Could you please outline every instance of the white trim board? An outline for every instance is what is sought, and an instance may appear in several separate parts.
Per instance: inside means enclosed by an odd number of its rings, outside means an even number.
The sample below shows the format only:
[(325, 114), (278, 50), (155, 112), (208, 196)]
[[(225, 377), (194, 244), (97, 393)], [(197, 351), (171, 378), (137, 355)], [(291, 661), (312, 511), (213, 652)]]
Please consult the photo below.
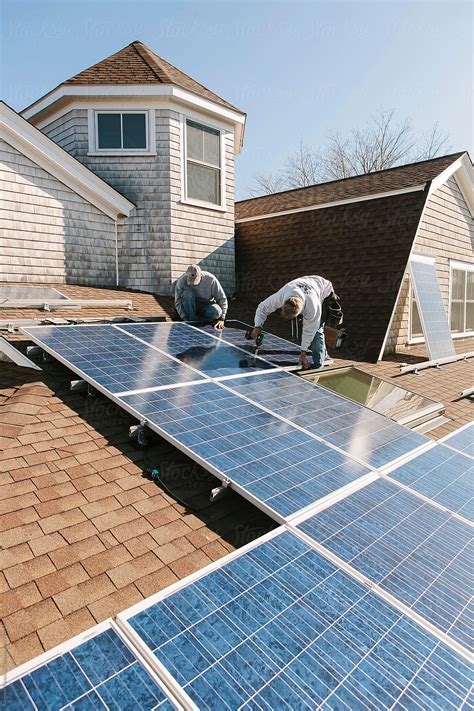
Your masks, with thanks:
[(116, 220), (119, 215), (129, 216), (135, 210), (135, 205), (74, 158), (40, 131), (30, 124), (7, 105), (0, 101), (0, 136), (9, 144), (59, 180), (111, 218)]
[(358, 197), (343, 199), (325, 203), (315, 204), (308, 206), (269, 213), (243, 218), (237, 218), (235, 221), (236, 224), (240, 224), (289, 215), (333, 207), (337, 207), (342, 205), (368, 201), (370, 200), (381, 199), (403, 194), (408, 193), (421, 191), (425, 189), (426, 184), (421, 184), (416, 186), (412, 187), (378, 193), (368, 194)]
[[(236, 109), (228, 108), (174, 85), (168, 84), (122, 85), (62, 85), (58, 87), (23, 110), (21, 114), (25, 119), (30, 120), (40, 128), (44, 125), (45, 117), (40, 115), (49, 109), (51, 115), (53, 106), (58, 102), (63, 104), (67, 103), (67, 107), (61, 109), (62, 113), (71, 109), (71, 100), (79, 98), (90, 101), (96, 98), (116, 98), (121, 99), (129, 97), (136, 99), (142, 98), (158, 102), (167, 101), (172, 103), (191, 107), (212, 116), (216, 116), (233, 124), (237, 139), (234, 148), (236, 154), (240, 153), (242, 147), (246, 115)], [(53, 120), (49, 114), (46, 123)]]

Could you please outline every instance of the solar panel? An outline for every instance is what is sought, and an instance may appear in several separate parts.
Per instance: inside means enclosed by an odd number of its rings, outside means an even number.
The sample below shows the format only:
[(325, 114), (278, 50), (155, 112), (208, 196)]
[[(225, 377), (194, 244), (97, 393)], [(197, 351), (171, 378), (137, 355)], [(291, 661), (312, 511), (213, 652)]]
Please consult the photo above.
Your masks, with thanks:
[(313, 385), (292, 374), (280, 371), (262, 376), (254, 376), (250, 380), (244, 379), (234, 380), (227, 384), (236, 392), (262, 405), (313, 434), (338, 447), (350, 455), (376, 468), (383, 466), (430, 442), (428, 438), (412, 431), (383, 416), (331, 392), (320, 386)]
[(177, 681), (199, 709), (345, 709), (462, 708), (471, 686), (470, 667), (464, 658), (368, 588), (354, 579), (293, 534), (285, 531), (272, 536), (171, 593), (163, 593), (119, 615), (120, 623), (128, 628), (133, 639), (156, 658)]
[(113, 394), (140, 389), (172, 385), (204, 379), (201, 375), (152, 348), (127, 335), (113, 326), (103, 325), (92, 325), (88, 326), (44, 326), (21, 329), (23, 333), (73, 370)]
[(446, 445), (470, 457), (474, 457), (474, 422), (471, 422), (443, 438), (441, 441)]
[(472, 648), (470, 623), (472, 615), (469, 611), (472, 595), (472, 527), (456, 518), (451, 514), (434, 507), (388, 481), (379, 479), (298, 524), (299, 529), (356, 569), (466, 648)]
[(133, 335), (175, 357), (185, 364), (210, 377), (214, 378), (244, 374), (275, 368), (272, 364), (262, 360), (200, 330), (184, 323), (151, 323), (149, 324), (128, 324), (118, 327), (123, 332)]
[(409, 264), (416, 298), (416, 302), (429, 354), (431, 360), (447, 357), (455, 355), (455, 351), (450, 329), (437, 278), (435, 265), (434, 261), (416, 255), (410, 259)]
[(441, 444), (436, 445), (392, 470), (386, 470), (387, 475), (452, 511), (474, 522), (474, 463), (472, 459)]
[(53, 711), (64, 709), (86, 711), (96, 709), (132, 709), (164, 711), (181, 708), (169, 695), (153, 673), (147, 670), (116, 631), (108, 627), (87, 640), (58, 655), (52, 652), (52, 658), (8, 684), (0, 692), (0, 700), (5, 710), (12, 711), (44, 710)]
[(124, 396), (119, 399), (146, 421), (148, 425), (195, 458), (217, 476), (230, 480), (241, 493), (280, 521), (320, 499), (370, 473), (368, 468), (271, 414), (264, 411), (214, 382), (206, 382), (181, 388)]
[(300, 367), (298, 361), (301, 350), (298, 345), (269, 333), (265, 332), (263, 342), (260, 348), (257, 348), (254, 340), (250, 341), (245, 338), (245, 334), (251, 327), (239, 321), (234, 321), (230, 320), (226, 322), (226, 329), (218, 333), (211, 325), (200, 325), (199, 328), (203, 331), (210, 334), (219, 336), (222, 340), (239, 347), (253, 355), (257, 355), (272, 363), (281, 367), (288, 366)]

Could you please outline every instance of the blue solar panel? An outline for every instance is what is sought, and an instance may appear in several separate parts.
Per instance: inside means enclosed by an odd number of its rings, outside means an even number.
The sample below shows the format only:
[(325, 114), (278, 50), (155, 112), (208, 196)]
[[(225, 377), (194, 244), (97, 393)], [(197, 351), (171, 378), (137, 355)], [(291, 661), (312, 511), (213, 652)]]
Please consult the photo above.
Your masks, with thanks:
[(472, 630), (469, 609), (472, 593), (472, 527), (449, 514), (426, 503), (421, 499), (385, 480), (377, 480), (299, 524), (298, 528), (341, 558), (461, 644), (470, 648)]
[(56, 326), (36, 327), (21, 330), (36, 343), (44, 347), (57, 357), (64, 359), (72, 370), (81, 371), (88, 378), (113, 393), (187, 382), (203, 379), (199, 374), (129, 336), (112, 326)]
[(450, 434), (442, 440), (444, 444), (470, 457), (474, 457), (474, 422)]
[(250, 373), (260, 370), (271, 369), (275, 366), (250, 354), (243, 352), (231, 345), (226, 343), (184, 323), (154, 323), (152, 324), (129, 324), (119, 327), (125, 332), (130, 333), (174, 356), (187, 365), (192, 367), (210, 377), (215, 378), (230, 375), (236, 375)]
[(474, 463), (472, 459), (440, 444), (436, 445), (388, 473), (390, 477), (429, 498), (453, 512), (457, 513), (474, 522)]
[(134, 709), (167, 711), (178, 708), (155, 680), (146, 670), (114, 630), (108, 629), (26, 674), (0, 691), (0, 700), (6, 711), (26, 711), (30, 710), (51, 711), (66, 709), (78, 711)]
[(239, 347), (253, 355), (257, 355), (279, 366), (292, 366), (299, 367), (298, 361), (301, 350), (299, 345), (273, 335), (269, 333), (265, 333), (263, 342), (260, 348), (257, 348), (254, 340), (250, 341), (245, 338), (245, 334), (251, 327), (238, 321), (226, 321), (226, 329), (218, 333), (211, 325), (200, 325), (199, 328), (207, 333), (217, 335), (223, 340), (231, 344)]
[(435, 262), (421, 261), (415, 257), (409, 261), (418, 310), (429, 353), (430, 359), (436, 359), (455, 355), (455, 350), (447, 317), (436, 273)]
[(454, 709), (462, 707), (471, 686), (471, 668), (462, 657), (366, 587), (338, 568), (293, 534), (285, 532), (262, 543), (210, 573), (139, 612), (122, 613), (122, 617), (183, 688), (199, 709), (267, 709), (348, 709), (352, 710), (422, 708)]
[(238, 485), (254, 499), (264, 504), (282, 517), (287, 517), (364, 475), (370, 473), (369, 469), (232, 393), (215, 383), (206, 382), (201, 384), (163, 391), (125, 396), (120, 399), (146, 419), (147, 423), (165, 433)]
[(264, 406), (281, 416), (342, 449), (349, 454), (376, 468), (381, 467), (396, 459), (429, 442), (428, 438), (411, 431), (388, 418), (341, 397), (323, 388), (305, 381), (292, 374), (280, 371), (263, 376), (254, 376), (251, 380), (243, 379), (235, 380), (228, 384), (235, 391)]

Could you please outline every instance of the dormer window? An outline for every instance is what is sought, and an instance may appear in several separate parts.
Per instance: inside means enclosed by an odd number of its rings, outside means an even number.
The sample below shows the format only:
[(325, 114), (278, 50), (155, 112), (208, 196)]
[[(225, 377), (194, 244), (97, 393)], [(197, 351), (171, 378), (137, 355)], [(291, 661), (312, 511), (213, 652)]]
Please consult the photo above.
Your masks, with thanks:
[(139, 155), (154, 153), (154, 128), (153, 123), (154, 111), (131, 111), (102, 110), (89, 112), (89, 153), (94, 154), (105, 154), (114, 155), (118, 154)]

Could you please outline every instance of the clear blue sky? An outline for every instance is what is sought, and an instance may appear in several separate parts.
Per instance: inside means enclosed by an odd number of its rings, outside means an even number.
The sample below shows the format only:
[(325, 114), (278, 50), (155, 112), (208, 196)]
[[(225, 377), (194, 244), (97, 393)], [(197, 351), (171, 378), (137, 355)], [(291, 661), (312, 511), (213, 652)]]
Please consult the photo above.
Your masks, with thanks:
[(331, 129), (343, 133), (361, 124), (380, 107), (395, 108), (399, 118), (411, 117), (418, 132), (428, 129), (435, 120), (449, 133), (453, 150), (468, 149), (472, 153), (472, 6), (467, 2), (418, 2), (411, 0), (365, 2), (309, 1), (223, 0), (219, 2), (138, 0), (0, 0), (2, 15), (2, 97), (18, 111), (72, 75), (137, 39), (249, 114), (244, 149), (237, 162), (237, 197), (244, 197), (255, 173), (275, 170), (302, 139), (308, 145), (320, 146)]

